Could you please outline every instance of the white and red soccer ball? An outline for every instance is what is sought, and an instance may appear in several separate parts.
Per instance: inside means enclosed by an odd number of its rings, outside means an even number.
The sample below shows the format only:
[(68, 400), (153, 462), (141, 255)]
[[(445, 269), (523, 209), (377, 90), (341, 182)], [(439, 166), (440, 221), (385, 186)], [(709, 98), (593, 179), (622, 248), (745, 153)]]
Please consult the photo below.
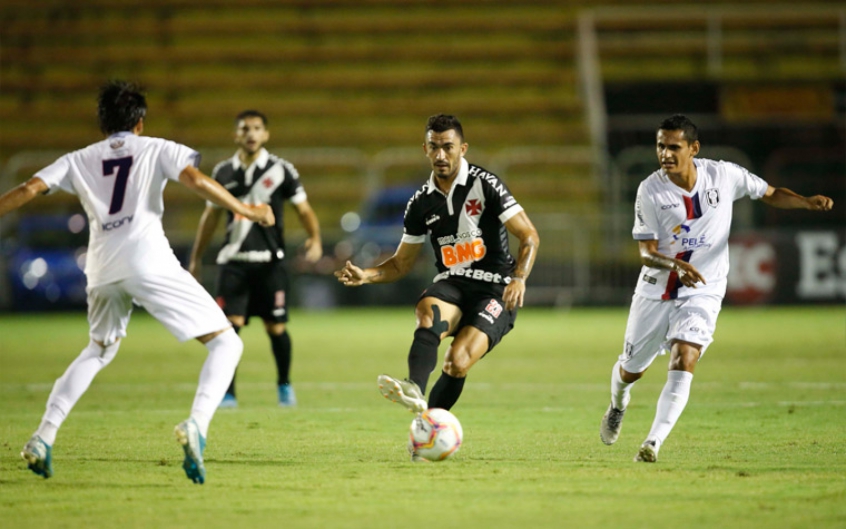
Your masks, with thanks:
[(415, 417), (410, 426), (410, 441), (416, 454), (425, 459), (433, 462), (445, 460), (458, 451), (462, 443), (463, 431), (460, 422), (451, 412), (440, 408), (433, 408), (425, 411)]

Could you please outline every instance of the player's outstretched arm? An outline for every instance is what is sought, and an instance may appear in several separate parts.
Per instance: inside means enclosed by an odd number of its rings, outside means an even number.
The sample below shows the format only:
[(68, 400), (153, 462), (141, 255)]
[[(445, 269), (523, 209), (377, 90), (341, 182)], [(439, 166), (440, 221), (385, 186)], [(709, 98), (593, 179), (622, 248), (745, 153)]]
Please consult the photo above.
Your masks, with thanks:
[(179, 181), (201, 197), (219, 206), (227, 209), (252, 221), (265, 226), (271, 226), (275, 224), (275, 218), (271, 208), (268, 204), (251, 205), (242, 203), (220, 184), (192, 166), (187, 166), (179, 175)]
[(510, 282), (506, 287), (503, 294), (503, 300), (506, 304), (506, 310), (512, 310), (516, 307), (522, 307), (526, 288), (526, 282), (535, 262), (539, 245), (539, 236), (536, 229), (525, 212), (520, 212), (505, 223), (506, 229), (521, 242), (518, 250), (517, 263)]
[(676, 272), (680, 280), (684, 286), (695, 288), (696, 283), (706, 284), (706, 280), (700, 273), (696, 267), (685, 261), (678, 259), (671, 258), (658, 252), (658, 240), (644, 240), (638, 242), (641, 261), (643, 265), (653, 268), (666, 269)]
[(801, 196), (789, 189), (785, 188), (776, 188), (769, 186), (761, 201), (768, 205), (782, 209), (805, 209), (815, 211), (830, 211), (833, 207), (833, 200), (827, 196), (818, 195), (807, 197)]
[(209, 205), (205, 209), (201, 217), (191, 254), (188, 271), (197, 279), (201, 279), (202, 269), (202, 258), (213, 236), (223, 212), (222, 209)]
[(318, 261), (322, 257), (323, 253), (319, 222), (316, 215), (307, 200), (294, 205), (296, 210), (301, 224), (306, 231), (308, 237), (304, 243), (305, 253), (305, 259), (309, 262), (313, 263)]
[(412, 268), (423, 244), (410, 244), (401, 242), (393, 256), (377, 266), (372, 268), (362, 269), (347, 261), (344, 267), (334, 273), (340, 283), (346, 286), (355, 287), (372, 283), (387, 283), (395, 281), (405, 276)]
[(45, 193), (50, 188), (38, 177), (32, 177), (27, 181), (12, 189), (0, 196), (0, 217), (19, 208), (41, 194)]

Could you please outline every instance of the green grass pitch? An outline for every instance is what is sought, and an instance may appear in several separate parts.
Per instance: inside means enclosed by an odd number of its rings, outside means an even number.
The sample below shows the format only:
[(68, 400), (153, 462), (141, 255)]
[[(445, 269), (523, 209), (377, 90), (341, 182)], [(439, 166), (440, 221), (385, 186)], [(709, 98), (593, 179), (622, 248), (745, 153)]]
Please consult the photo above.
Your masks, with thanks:
[(241, 332), (247, 347), (238, 373), (240, 409), (219, 411), (212, 424), (206, 453), (207, 483), (201, 487), (188, 482), (181, 468), (182, 452), (173, 438), (172, 427), (187, 415), (206, 350), (194, 341), (182, 345), (146, 314), (136, 313), (116, 360), (99, 375), (64, 424), (53, 450), (55, 476), (47, 481), (29, 472), (18, 453), (39, 421), (54, 380), (87, 343), (85, 315), (0, 315), (0, 527), (307, 527), (311, 528), (508, 527), (752, 527), (771, 528), (846, 527), (846, 307), (725, 309), (720, 316), (715, 341), (698, 367), (688, 407), (653, 466), (631, 461), (650, 426), (657, 397), (665, 381), (666, 357), (660, 358), (635, 388), (619, 442), (609, 448), (599, 441), (598, 426), (608, 402), (609, 371), (622, 345), (627, 309), (522, 310), (513, 333), (473, 369), (454, 413), (462, 420), (466, 443), (451, 461), (433, 464), (411, 464), (404, 448), (412, 414), (380, 397), (374, 379), (383, 372), (404, 376), (414, 320), (412, 307), (294, 313), (289, 327), (294, 345), (293, 379), (300, 405), (288, 410), (276, 407), (272, 356), (258, 320)]

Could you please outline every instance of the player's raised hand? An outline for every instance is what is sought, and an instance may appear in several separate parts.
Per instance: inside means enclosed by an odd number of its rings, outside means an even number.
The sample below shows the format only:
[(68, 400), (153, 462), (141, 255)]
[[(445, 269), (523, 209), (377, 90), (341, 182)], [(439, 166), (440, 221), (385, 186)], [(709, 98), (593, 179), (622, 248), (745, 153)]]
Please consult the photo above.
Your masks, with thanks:
[(333, 273), (343, 285), (352, 287), (359, 286), (365, 283), (365, 275), (362, 269), (354, 265), (350, 261), (346, 261), (344, 268)]
[(814, 211), (830, 211), (833, 207), (833, 200), (828, 197), (820, 195), (809, 197), (807, 199), (808, 209)]

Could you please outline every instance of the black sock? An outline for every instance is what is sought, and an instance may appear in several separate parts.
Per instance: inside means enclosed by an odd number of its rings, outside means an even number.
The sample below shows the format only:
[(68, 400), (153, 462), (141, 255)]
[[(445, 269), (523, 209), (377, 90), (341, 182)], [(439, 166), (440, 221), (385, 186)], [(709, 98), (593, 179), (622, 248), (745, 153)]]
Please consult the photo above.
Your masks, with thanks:
[(444, 372), (442, 372), (440, 377), (432, 389), (428, 403), (429, 408), (442, 408), (448, 410), (456, 403), (462, 392), (466, 378), (461, 378), (453, 377)]
[[(228, 389), (227, 388), (226, 394), (235, 397), (235, 375), (237, 372), (237, 367), (236, 370), (233, 374), (233, 378)], [(232, 323), (232, 328), (238, 335), (241, 329), (241, 326), (236, 325)]]
[(409, 379), (416, 383), (420, 388), (424, 395), (428, 381), (430, 375), (435, 368), (437, 363), (438, 349), (440, 341), (439, 336), (430, 329), (418, 328), (414, 333), (414, 339), (412, 343), (408, 357)]
[(279, 335), (269, 334), (273, 353), (277, 367), (277, 385), (290, 384), (289, 376), (290, 374), (292, 343), (289, 335), (286, 331)]

